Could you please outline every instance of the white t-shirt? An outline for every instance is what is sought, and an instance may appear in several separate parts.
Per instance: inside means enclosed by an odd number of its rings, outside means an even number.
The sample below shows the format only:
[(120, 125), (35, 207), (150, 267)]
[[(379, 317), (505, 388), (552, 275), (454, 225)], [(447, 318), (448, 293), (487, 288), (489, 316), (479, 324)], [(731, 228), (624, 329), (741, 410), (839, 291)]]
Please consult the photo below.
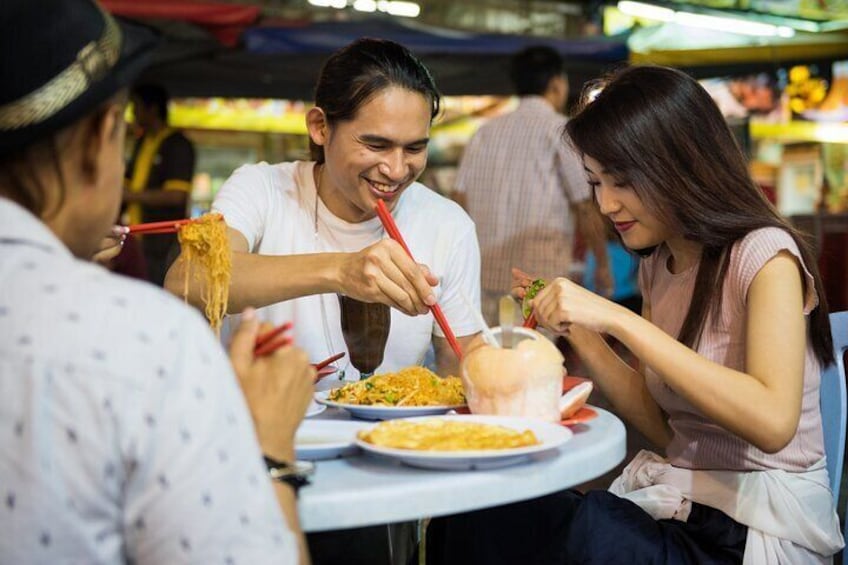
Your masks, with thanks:
[(111, 274), (102, 267), (75, 259), (47, 227), (18, 205), (0, 197), (0, 525), (0, 564), (73, 564), (296, 563), (297, 543), (285, 523), (262, 461), (250, 416), (227, 357), (202, 317), (173, 296), (148, 284)]
[[(243, 234), (251, 252), (263, 255), (284, 255), (358, 251), (386, 237), (379, 217), (360, 223), (349, 223), (337, 217), (318, 198), (316, 231), (316, 191), (312, 172), (315, 162), (292, 162), (271, 165), (264, 163), (241, 166), (224, 184), (214, 200), (213, 208), (224, 215), (228, 225)], [(460, 206), (418, 183), (414, 183), (403, 192), (392, 214), (415, 260), (428, 266), (441, 282), (435, 289), (435, 295), (455, 335), (462, 336), (478, 333), (479, 328), (474, 316), (463, 300), (463, 292), (474, 308), (479, 308), (480, 292), (480, 257), (474, 224)], [(338, 352), (347, 351), (341, 331), (337, 296), (332, 294), (307, 296), (271, 305), (258, 310), (259, 317), (276, 324), (293, 321), (295, 342), (308, 352), (311, 360), (318, 361)], [(444, 337), (431, 314), (410, 317), (392, 308), (390, 333), (383, 362), (376, 372), (394, 371), (410, 365), (421, 364), (430, 346), (433, 334)], [(358, 372), (347, 362), (348, 355), (340, 362), (348, 378), (358, 378)], [(296, 272), (280, 276), (297, 276)]]

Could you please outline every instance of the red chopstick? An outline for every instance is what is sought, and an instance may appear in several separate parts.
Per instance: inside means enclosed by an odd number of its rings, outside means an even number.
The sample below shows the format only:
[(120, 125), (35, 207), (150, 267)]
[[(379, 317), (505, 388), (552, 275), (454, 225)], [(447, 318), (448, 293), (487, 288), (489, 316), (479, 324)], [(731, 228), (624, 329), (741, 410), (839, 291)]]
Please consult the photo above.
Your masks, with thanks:
[[(397, 227), (383, 200), (378, 199), (375, 209), (384, 227), (391, 238), (400, 244), (410, 258), (414, 260), (412, 255)], [(446, 338), (458, 359), (462, 360), (462, 350), (441, 309), (438, 304), (433, 304), (430, 308), (438, 324), (444, 333)]]
[(538, 323), (533, 312), (524, 320), (523, 327), (533, 329), (537, 327)]
[[(188, 218), (186, 219), (172, 220), (139, 224), (128, 226), (129, 233), (142, 234), (158, 234), (173, 233), (179, 230), (183, 226), (197, 220), (197, 218)], [(219, 213), (214, 213), (217, 219), (223, 220), (223, 215)]]
[(254, 350), (254, 355), (258, 357), (268, 355), (274, 352), (278, 349), (285, 346), (290, 345), (293, 341), (292, 337), (284, 336), (267, 342)]
[(332, 363), (340, 359), (345, 356), (346, 352), (342, 352), (335, 354), (320, 362), (313, 365), (316, 370), (320, 370)]
[(140, 234), (149, 234), (172, 233), (176, 232), (181, 226), (191, 222), (193, 219), (181, 219), (179, 220), (175, 220), (137, 224), (129, 226), (129, 233)]
[(255, 343), (254, 353), (256, 353), (262, 346), (290, 329), (294, 325), (290, 322), (286, 322), (258, 336)]

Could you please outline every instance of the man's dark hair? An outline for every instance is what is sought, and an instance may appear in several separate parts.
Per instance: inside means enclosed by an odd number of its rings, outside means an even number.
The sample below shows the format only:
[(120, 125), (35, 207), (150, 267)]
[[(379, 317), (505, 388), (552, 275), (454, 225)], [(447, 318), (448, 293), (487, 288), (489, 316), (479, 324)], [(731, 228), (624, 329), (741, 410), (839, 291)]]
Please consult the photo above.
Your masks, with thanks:
[(133, 100), (139, 100), (146, 106), (151, 106), (155, 107), (158, 115), (163, 122), (167, 122), (167, 113), (169, 98), (167, 90), (161, 85), (148, 83), (136, 85), (132, 88), (130, 98)]
[(558, 76), (564, 76), (564, 62), (559, 53), (550, 47), (541, 45), (528, 47), (517, 53), (512, 57), (510, 65), (510, 76), (516, 92), (519, 96), (543, 94), (547, 88), (550, 80)]
[[(441, 96), (428, 69), (404, 46), (388, 40), (369, 38), (361, 38), (332, 54), (321, 69), (315, 90), (315, 105), (323, 110), (328, 124), (332, 126), (338, 123), (355, 119), (358, 110), (380, 93), (392, 87), (398, 87), (420, 94), (428, 100), (431, 120), (439, 113)], [(311, 158), (320, 163), (324, 162), (324, 149), (310, 140)]]

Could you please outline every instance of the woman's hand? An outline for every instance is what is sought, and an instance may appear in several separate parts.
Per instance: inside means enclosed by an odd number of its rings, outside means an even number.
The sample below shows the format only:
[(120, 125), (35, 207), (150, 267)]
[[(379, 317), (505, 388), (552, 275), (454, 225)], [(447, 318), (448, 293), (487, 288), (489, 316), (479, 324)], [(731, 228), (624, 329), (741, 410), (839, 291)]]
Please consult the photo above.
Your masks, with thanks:
[(511, 295), (515, 298), (520, 301), (525, 297), (527, 289), (536, 278), (517, 268), (512, 268), (511, 271), (512, 276)]
[(615, 317), (623, 309), (618, 305), (604, 298), (565, 278), (559, 277), (550, 282), (546, 286), (531, 302), (538, 323), (553, 332), (559, 334), (567, 334), (571, 325), (576, 324), (591, 330), (602, 333), (609, 333)]
[(110, 261), (116, 257), (121, 251), (130, 228), (123, 226), (116, 225), (111, 228), (111, 232), (105, 237), (101, 241), (99, 250), (92, 256), (92, 260), (103, 265), (108, 265)]
[[(525, 321), (529, 320), (533, 312), (532, 305), (532, 299), (544, 288), (547, 283), (544, 279), (534, 278), (517, 268), (513, 268), (512, 271), (513, 280), (511, 294), (520, 301), (522, 316)], [(534, 322), (530, 327), (536, 327)]]
[(289, 461), (294, 460), (294, 434), (300, 424), (312, 398), (315, 372), (303, 350), (290, 346), (282, 348), (267, 356), (255, 357), (253, 353), (255, 341), (260, 329), (254, 309), (247, 309), (243, 314), (241, 323), (234, 334), (230, 347), (230, 357), (252, 416), (260, 446), (264, 454), (274, 459)]
[(436, 300), (432, 287), (438, 284), (438, 278), (431, 274), (426, 266), (414, 262), (396, 241), (384, 239), (356, 253), (349, 254), (341, 266), (339, 280), (342, 293), (358, 300), (386, 304), (409, 315), (419, 315), (427, 313)]

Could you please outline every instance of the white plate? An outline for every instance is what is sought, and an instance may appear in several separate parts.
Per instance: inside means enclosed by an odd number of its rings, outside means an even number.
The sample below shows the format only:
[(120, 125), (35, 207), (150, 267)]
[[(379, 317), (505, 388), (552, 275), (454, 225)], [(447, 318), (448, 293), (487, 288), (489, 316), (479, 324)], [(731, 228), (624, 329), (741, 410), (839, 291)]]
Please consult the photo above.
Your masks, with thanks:
[(357, 431), (368, 427), (369, 423), (349, 421), (317, 420), (313, 421), (303, 421), (297, 430), (295, 437), (295, 447), (297, 459), (314, 460), (320, 460), (336, 458), (354, 453), (359, 450), (354, 443)]
[(304, 416), (306, 418), (320, 414), (326, 410), (326, 405), (321, 404), (313, 400), (312, 400)]
[(370, 420), (382, 420), (420, 416), (445, 414), (448, 410), (459, 408), (465, 405), (412, 406), (391, 406), (359, 405), (343, 403), (328, 400), (329, 390), (316, 392), (314, 398), (320, 404), (345, 409), (355, 417)]
[[(474, 415), (457, 415), (453, 416), (434, 416), (439, 419), (500, 425), (521, 431), (530, 429), (542, 443), (538, 445), (515, 448), (492, 450), (442, 451), (422, 451), (376, 446), (357, 438), (354, 443), (366, 452), (397, 459), (411, 466), (435, 469), (460, 470), (493, 469), (523, 462), (536, 454), (559, 447), (573, 437), (571, 430), (558, 424), (526, 418)], [(409, 421), (429, 419), (431, 418), (414, 418)]]

